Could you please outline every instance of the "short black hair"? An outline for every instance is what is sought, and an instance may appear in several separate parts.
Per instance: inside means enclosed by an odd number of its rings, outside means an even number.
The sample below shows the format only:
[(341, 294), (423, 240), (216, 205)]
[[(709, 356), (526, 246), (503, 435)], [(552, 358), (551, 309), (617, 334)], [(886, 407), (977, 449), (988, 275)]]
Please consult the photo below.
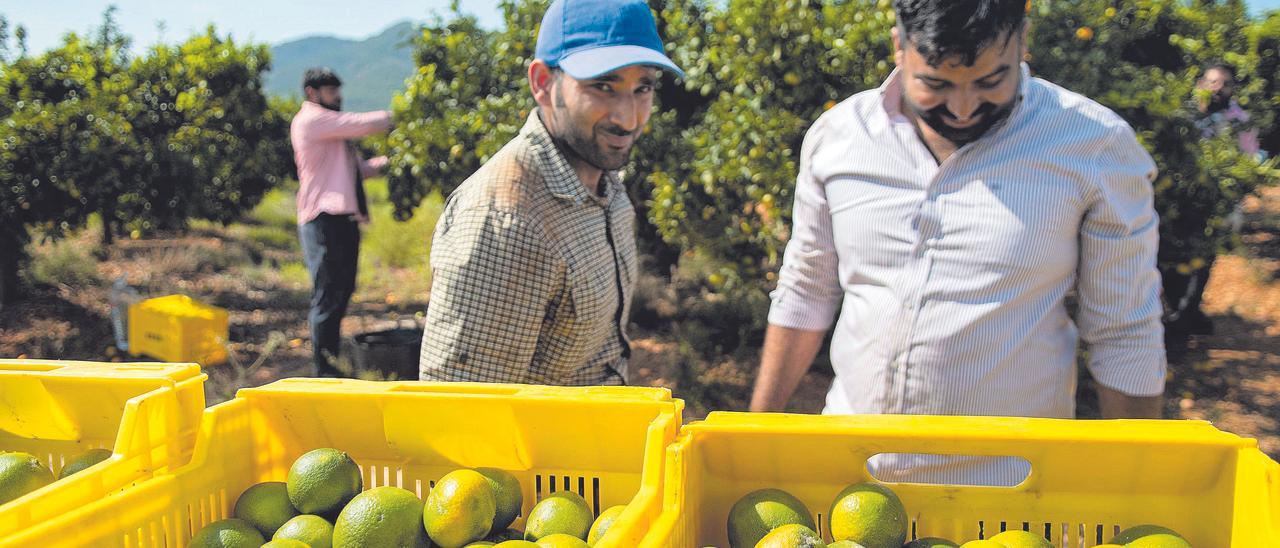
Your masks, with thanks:
[(341, 86), (342, 82), (334, 72), (329, 67), (315, 67), (307, 70), (304, 75), (303, 82), (303, 88), (313, 88), (317, 89), (324, 86)]
[(982, 50), (1003, 37), (1006, 41), (1013, 37), (1012, 33), (1020, 31), (1026, 18), (1026, 0), (894, 0), (893, 4), (904, 49), (909, 41), (931, 66), (938, 66), (946, 59), (957, 57), (963, 65), (969, 66), (973, 64)]
[(1233, 82), (1237, 77), (1236, 68), (1230, 64), (1223, 61), (1214, 61), (1204, 65), (1201, 72), (1201, 77), (1207, 76), (1208, 72), (1212, 70), (1219, 70), (1228, 74)]

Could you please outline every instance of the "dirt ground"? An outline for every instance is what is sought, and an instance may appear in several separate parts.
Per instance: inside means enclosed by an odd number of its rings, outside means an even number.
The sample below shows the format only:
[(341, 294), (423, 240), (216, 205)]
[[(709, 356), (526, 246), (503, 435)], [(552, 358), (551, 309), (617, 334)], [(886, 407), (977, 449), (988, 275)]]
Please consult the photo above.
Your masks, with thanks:
[[(237, 237), (234, 231), (206, 229), (139, 240), (122, 240), (98, 254), (96, 283), (73, 286), (61, 284), (39, 286), (20, 303), (0, 309), (0, 357), (16, 357), (99, 360), (126, 359), (115, 351), (109, 318), (108, 292), (111, 280), (123, 275), (145, 294), (186, 293), (231, 311), (231, 347), (238, 364), (210, 367), (209, 401), (230, 399), (235, 389), (307, 373), (310, 358), (306, 322), (308, 288), (304, 274), (283, 272), (278, 266), (297, 259), (296, 252), (259, 246)], [(1257, 439), (1264, 452), (1280, 458), (1280, 189), (1274, 187), (1247, 201), (1243, 248), (1216, 261), (1203, 308), (1215, 321), (1215, 334), (1193, 338), (1185, 351), (1170, 354), (1167, 417), (1207, 420), (1228, 431)], [(695, 419), (717, 409), (741, 410), (746, 407), (754, 374), (754, 356), (714, 363), (690, 363), (669, 335), (640, 329), (636, 334), (631, 383), (667, 387), (688, 401), (686, 418)], [(425, 307), (428, 282), (412, 272), (388, 269), (378, 283), (399, 288), (421, 286), (421, 298), (397, 299), (382, 287), (365, 287), (357, 294), (342, 328), (348, 334), (410, 324)], [(820, 412), (831, 377), (829, 371), (817, 366), (804, 380), (789, 409), (809, 413)], [(1082, 394), (1082, 416), (1089, 416), (1087, 387)], [(250, 371), (248, 366), (265, 355), (264, 366)], [(92, 245), (95, 235), (82, 235), (84, 245)]]

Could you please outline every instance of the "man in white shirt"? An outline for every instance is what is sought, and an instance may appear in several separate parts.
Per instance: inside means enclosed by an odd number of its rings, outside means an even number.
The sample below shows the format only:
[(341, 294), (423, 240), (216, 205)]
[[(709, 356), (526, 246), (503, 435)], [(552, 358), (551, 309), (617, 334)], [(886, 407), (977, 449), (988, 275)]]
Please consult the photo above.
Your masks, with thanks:
[[(794, 209), (794, 226), (773, 300), (760, 370), (750, 408), (755, 411), (782, 411), (835, 321), (831, 357), (836, 375), (824, 414), (876, 413), (1074, 417), (1077, 337), (1089, 344), (1089, 369), (1097, 382), (1102, 414), (1107, 417), (1159, 417), (1166, 370), (1156, 263), (1157, 225), (1150, 186), (1157, 170), (1128, 125), (1109, 109), (1051, 83), (1031, 77), (1025, 64), (1027, 28), (1024, 0), (894, 0), (898, 24), (893, 33), (897, 69), (880, 88), (859, 93), (823, 114), (808, 132), (802, 148)], [(971, 481), (976, 473), (945, 461), (927, 459), (894, 463), (940, 481)], [(1024, 469), (1006, 467), (998, 473), (978, 472), (979, 481), (1024, 475)], [(1074, 291), (1080, 307), (1072, 319), (1064, 298)]]

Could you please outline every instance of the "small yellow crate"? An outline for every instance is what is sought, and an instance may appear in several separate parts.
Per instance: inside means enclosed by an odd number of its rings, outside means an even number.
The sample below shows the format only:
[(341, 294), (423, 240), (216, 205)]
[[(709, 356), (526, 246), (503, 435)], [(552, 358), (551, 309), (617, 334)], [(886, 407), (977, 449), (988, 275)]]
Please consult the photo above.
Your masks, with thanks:
[(143, 355), (170, 362), (195, 362), (206, 366), (224, 363), (227, 358), (225, 345), (229, 338), (229, 318), (226, 310), (198, 302), (185, 295), (171, 295), (146, 300), (130, 305), (128, 311), (128, 336), (131, 354)]
[(347, 379), (286, 379), (261, 388), (239, 390), (236, 398), (206, 410), (190, 465), (158, 476), (118, 496), (85, 507), (13, 537), (0, 539), (0, 547), (117, 547), (184, 546), (203, 525), (229, 516), (239, 494), (258, 482), (284, 480), (294, 459), (310, 450), (329, 446), (349, 453), (364, 470), (364, 488), (388, 485), (403, 487), (424, 498), (434, 480), (457, 468), (489, 466), (511, 471), (519, 480), (524, 494), (523, 515), (544, 495), (565, 489), (580, 493), (597, 512), (614, 505), (629, 505), (598, 547), (634, 547), (660, 510), (663, 449), (677, 436), (683, 404), (664, 389), (613, 387), (568, 388), (494, 384), (360, 381)]
[(989, 536), (1009, 528), (1044, 533), (1054, 546), (1091, 547), (1105, 542), (1123, 527), (1152, 522), (1174, 528), (1198, 548), (1256, 548), (1280, 546), (1280, 466), (1256, 448), (1256, 441), (1225, 433), (1202, 421), (1104, 421), (979, 417), (882, 416), (818, 416), (774, 414), (712, 413), (705, 421), (689, 424), (668, 450), (664, 510), (640, 547), (727, 547), (727, 516), (736, 499), (759, 488), (780, 488), (804, 501), (821, 529), (833, 498), (848, 484), (873, 480), (865, 463), (874, 455), (888, 453), (1021, 457), (1032, 465), (1029, 477), (1015, 487), (985, 487), (886, 482), (900, 497), (908, 512), (915, 538), (937, 535), (960, 543)]
[(57, 475), (66, 461), (92, 448), (112, 449), (113, 455), (104, 462), (0, 506), (0, 539), (9, 538), (30, 527), (61, 516), (90, 503), (110, 497), (155, 474), (187, 463), (191, 455), (200, 416), (204, 407), (204, 375), (196, 364), (123, 364), (29, 360), (0, 360), (0, 451), (18, 451), (34, 454)]

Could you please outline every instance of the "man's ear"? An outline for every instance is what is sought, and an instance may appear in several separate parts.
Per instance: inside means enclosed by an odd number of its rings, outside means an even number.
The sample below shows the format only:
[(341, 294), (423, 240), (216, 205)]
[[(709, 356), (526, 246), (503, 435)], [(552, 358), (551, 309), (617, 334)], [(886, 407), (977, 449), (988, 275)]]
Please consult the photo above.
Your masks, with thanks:
[(552, 107), (553, 98), (552, 87), (554, 83), (554, 79), (551, 67), (542, 60), (536, 59), (530, 65), (528, 71), (528, 76), (530, 89), (535, 100), (540, 107)]
[(903, 47), (903, 37), (901, 36), (900, 27), (896, 25), (891, 29), (891, 33), (894, 50), (894, 59), (895, 63), (898, 67), (902, 67), (905, 59), (905, 53)]

